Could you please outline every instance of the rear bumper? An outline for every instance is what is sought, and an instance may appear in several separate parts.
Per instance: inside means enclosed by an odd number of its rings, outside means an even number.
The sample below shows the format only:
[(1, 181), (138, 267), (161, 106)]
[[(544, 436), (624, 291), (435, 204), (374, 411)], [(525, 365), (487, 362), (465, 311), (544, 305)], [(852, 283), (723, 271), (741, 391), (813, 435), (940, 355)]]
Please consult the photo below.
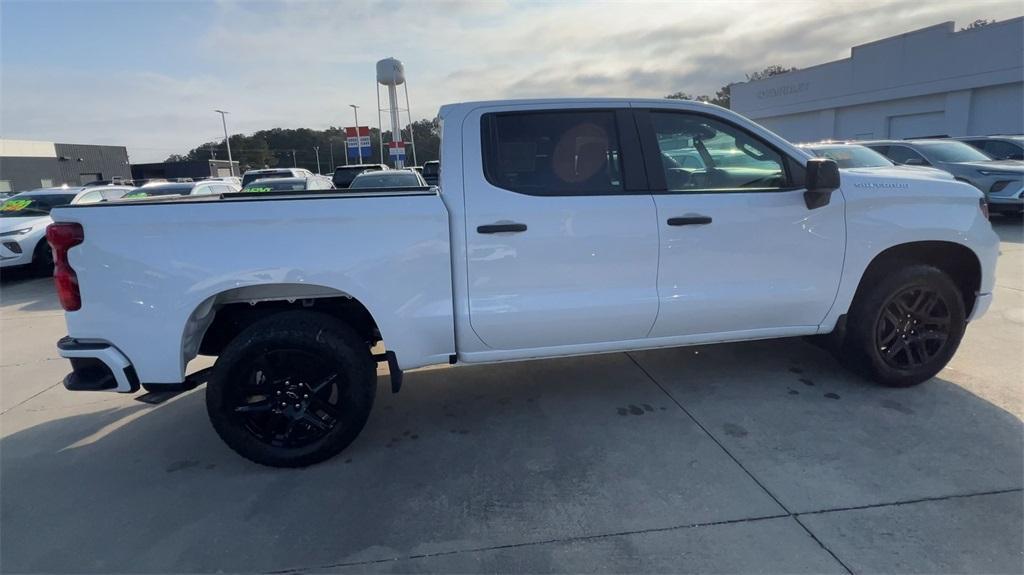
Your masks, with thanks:
[(110, 391), (124, 393), (133, 393), (140, 389), (139, 379), (129, 360), (119, 351), (109, 344), (103, 343), (81, 342), (69, 337), (64, 337), (57, 344), (60, 356), (71, 360), (72, 372), (65, 377), (63, 382), (66, 389), (73, 391)]

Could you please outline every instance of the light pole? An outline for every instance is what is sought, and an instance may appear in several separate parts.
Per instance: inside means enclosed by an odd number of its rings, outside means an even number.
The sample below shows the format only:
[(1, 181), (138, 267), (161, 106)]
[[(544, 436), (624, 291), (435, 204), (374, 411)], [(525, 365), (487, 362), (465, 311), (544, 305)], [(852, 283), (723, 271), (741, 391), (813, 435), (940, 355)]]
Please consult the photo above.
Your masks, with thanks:
[(329, 140), (330, 148), (331, 167), (331, 171), (332, 175), (335, 170), (335, 163), (333, 145), (333, 138)]
[(358, 116), (358, 110), (359, 106), (354, 104), (348, 105), (353, 108), (355, 120), (355, 127), (357, 143), (357, 149), (359, 161), (359, 165), (363, 163), (363, 159), (361, 149), (361, 139), (359, 127)]
[(229, 168), (233, 177), (235, 173), (228, 134), (226, 127), (226, 115), (230, 112), (219, 110), (213, 110), (220, 114), (222, 118), (222, 123), (224, 131), (225, 140), (227, 151), (229, 163)]
[(293, 148), (291, 151), (291, 154), (293, 158), (293, 167), (297, 167), (296, 154), (296, 152)]
[(316, 154), (317, 168), (317, 175), (321, 174), (321, 168), (319, 154), (319, 146), (314, 146), (313, 148)]

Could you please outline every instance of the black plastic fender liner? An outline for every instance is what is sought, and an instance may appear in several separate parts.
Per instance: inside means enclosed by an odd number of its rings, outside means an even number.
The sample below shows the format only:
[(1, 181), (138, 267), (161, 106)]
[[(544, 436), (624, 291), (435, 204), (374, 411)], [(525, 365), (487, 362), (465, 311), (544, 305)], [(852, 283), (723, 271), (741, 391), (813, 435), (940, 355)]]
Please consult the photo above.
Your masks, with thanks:
[(374, 354), (373, 359), (377, 362), (387, 362), (390, 375), (392, 393), (398, 393), (401, 388), (404, 374), (398, 364), (396, 355), (394, 351), (387, 351), (381, 354)]

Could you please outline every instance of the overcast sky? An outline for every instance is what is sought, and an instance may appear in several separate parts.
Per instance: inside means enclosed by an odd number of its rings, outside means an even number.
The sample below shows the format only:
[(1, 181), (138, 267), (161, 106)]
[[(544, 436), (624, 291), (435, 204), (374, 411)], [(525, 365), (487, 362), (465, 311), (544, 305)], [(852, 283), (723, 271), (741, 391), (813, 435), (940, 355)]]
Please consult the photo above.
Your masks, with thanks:
[(229, 110), (229, 130), (246, 133), (273, 127), (322, 127), (352, 125), (350, 103), (362, 105), (361, 123), (375, 125), (375, 61), (392, 55), (405, 63), (414, 118), (433, 117), (441, 103), (477, 99), (576, 95), (659, 97), (678, 90), (701, 95), (771, 64), (804, 67), (847, 57), (851, 46), (951, 20), (960, 27), (980, 18), (1003, 20), (1024, 14), (1021, 2), (896, 0), (728, 2), (443, 2), (439, 1), (205, 2), (26, 2), (0, 1), (0, 136), (7, 138), (127, 145), (132, 162), (157, 161), (219, 137), (222, 132), (214, 107)]

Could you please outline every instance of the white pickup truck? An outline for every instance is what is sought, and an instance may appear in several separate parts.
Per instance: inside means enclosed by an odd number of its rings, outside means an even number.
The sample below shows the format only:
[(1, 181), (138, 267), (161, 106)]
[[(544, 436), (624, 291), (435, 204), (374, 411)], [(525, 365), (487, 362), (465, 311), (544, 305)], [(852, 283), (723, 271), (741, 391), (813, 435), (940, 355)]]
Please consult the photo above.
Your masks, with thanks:
[(70, 390), (184, 390), (200, 379), (184, 370), (197, 353), (219, 357), (205, 377), (207, 409), (214, 428), (229, 446), (252, 461), (273, 466), (304, 466), (332, 456), (353, 442), (367, 420), (376, 392), (375, 362), (387, 360), (396, 392), (404, 370), (440, 363), (470, 364), (779, 337), (822, 335), (845, 363), (883, 385), (910, 386), (933, 377), (954, 355), (968, 321), (984, 313), (991, 303), (998, 241), (988, 221), (982, 193), (968, 184), (899, 169), (839, 170), (832, 160), (814, 157), (735, 113), (707, 104), (666, 100), (578, 99), (462, 103), (443, 106), (440, 188), (216, 196), (64, 207), (54, 210), (48, 236), (57, 260), (55, 278), (70, 334), (57, 345), (73, 367), (64, 384)]

